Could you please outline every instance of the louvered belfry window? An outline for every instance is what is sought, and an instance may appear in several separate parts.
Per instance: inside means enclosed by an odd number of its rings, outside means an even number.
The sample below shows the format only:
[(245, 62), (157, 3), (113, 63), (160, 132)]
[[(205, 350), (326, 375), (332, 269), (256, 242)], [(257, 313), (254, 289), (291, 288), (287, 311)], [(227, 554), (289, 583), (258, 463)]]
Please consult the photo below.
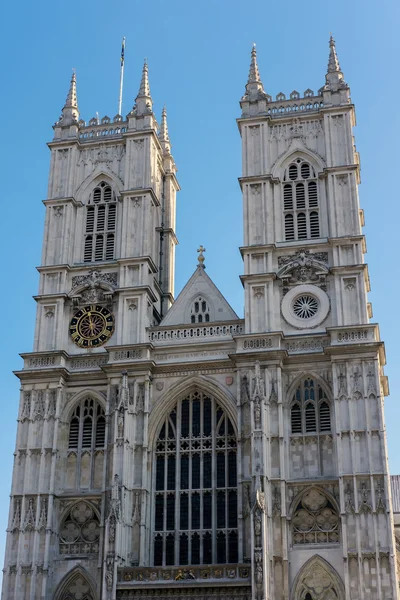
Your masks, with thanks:
[(219, 563), (235, 563), (238, 559), (237, 458), (237, 441), (232, 423), (215, 398), (196, 391), (177, 403), (163, 424), (156, 442), (154, 472), (154, 493), (153, 562), (154, 566), (212, 564)]
[(313, 167), (308, 163), (298, 158), (286, 169), (283, 184), (283, 201), (284, 219), (285, 241), (320, 238), (319, 214), (318, 193), (318, 186), (316, 173)]
[(100, 262), (114, 259), (115, 243), (116, 217), (116, 199), (111, 187), (103, 181), (92, 192), (86, 211), (84, 253), (84, 262)]
[(311, 378), (307, 378), (297, 388), (292, 401), (291, 410), (291, 434), (317, 434), (331, 431), (331, 422), (330, 405), (327, 397), (322, 387)]

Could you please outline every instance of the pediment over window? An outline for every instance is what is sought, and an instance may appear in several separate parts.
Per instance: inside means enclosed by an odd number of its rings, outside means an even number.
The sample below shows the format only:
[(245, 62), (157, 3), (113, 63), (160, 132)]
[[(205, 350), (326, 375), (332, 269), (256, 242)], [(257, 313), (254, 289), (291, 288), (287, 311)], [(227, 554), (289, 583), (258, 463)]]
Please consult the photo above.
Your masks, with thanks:
[(174, 325), (215, 322), (233, 321), (237, 321), (239, 318), (221, 293), (207, 274), (202, 266), (199, 266), (189, 280), (160, 324), (161, 326), (168, 325)]

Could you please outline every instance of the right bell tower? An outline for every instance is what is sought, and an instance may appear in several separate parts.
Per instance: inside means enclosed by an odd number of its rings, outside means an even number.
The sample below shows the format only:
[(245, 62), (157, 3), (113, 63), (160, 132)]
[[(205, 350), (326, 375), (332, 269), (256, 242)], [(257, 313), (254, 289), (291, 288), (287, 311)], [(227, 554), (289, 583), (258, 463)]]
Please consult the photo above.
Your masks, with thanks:
[[(267, 556), (265, 584), (265, 598), (380, 600), (398, 599), (398, 590), (383, 402), (389, 386), (383, 372), (385, 353), (377, 325), (369, 322), (373, 312), (368, 301), (369, 277), (364, 258), (366, 247), (362, 229), (365, 217), (359, 203), (360, 164), (354, 141), (355, 109), (337, 57), (335, 42), (331, 36), (325, 85), (316, 93), (308, 88), (301, 94), (295, 90), (287, 97), (281, 91), (274, 100), (264, 89), (257, 63), (256, 47), (252, 48), (250, 69), (238, 123), (242, 141), (242, 175), (240, 181), (243, 197), (244, 244), (241, 249), (244, 265), (245, 331), (252, 339), (252, 349), (260, 348), (260, 360), (270, 384), (272, 402), (267, 402), (263, 436), (264, 486), (269, 503), (266, 509)], [(267, 352), (262, 352), (277, 346), (281, 352)]]

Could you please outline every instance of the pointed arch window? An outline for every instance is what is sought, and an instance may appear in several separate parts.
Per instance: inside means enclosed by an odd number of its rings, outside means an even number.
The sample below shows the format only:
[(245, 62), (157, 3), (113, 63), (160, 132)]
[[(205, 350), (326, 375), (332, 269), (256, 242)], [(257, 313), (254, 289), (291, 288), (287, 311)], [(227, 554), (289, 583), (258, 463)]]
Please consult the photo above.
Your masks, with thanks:
[(86, 208), (86, 215), (84, 241), (84, 262), (98, 262), (112, 260), (115, 256), (115, 244), (116, 214), (117, 206), (115, 194), (109, 184), (103, 181), (93, 190)]
[(96, 595), (92, 588), (92, 587), (86, 576), (85, 570), (80, 567), (75, 567), (67, 576), (63, 578), (57, 589), (54, 596), (53, 595), (54, 600), (75, 600), (79, 597), (80, 600), (95, 600)]
[(320, 234), (319, 220), (318, 187), (317, 176), (313, 167), (302, 159), (298, 157), (285, 171), (283, 183), (283, 203), (285, 234), (285, 241), (319, 238)]
[(72, 414), (69, 424), (67, 463), (67, 488), (80, 489), (101, 488), (102, 468), (104, 459), (106, 422), (104, 409), (99, 402), (90, 397), (86, 397), (77, 404)]
[(327, 397), (322, 387), (311, 378), (307, 378), (297, 388), (292, 400), (291, 411), (291, 434), (315, 434), (331, 432), (331, 422), (330, 405)]
[(233, 426), (229, 418), (215, 399), (201, 392), (194, 392), (178, 402), (163, 424), (156, 443), (154, 470), (154, 511), (153, 562), (154, 566), (224, 563), (236, 563), (238, 558), (237, 462), (236, 457), (237, 441)]

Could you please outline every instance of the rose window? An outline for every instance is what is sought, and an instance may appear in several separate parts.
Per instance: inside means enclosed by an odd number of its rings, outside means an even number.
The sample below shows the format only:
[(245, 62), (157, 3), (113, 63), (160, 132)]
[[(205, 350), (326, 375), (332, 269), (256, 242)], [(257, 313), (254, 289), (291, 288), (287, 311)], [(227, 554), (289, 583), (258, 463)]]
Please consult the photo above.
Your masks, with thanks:
[(85, 502), (81, 501), (73, 506), (64, 518), (60, 530), (60, 553), (65, 555), (88, 554), (98, 553), (99, 549), (100, 526), (98, 516), (93, 507)]
[(307, 319), (311, 318), (315, 316), (318, 310), (319, 304), (318, 300), (313, 295), (303, 294), (295, 299), (292, 306), (293, 313), (300, 319)]

